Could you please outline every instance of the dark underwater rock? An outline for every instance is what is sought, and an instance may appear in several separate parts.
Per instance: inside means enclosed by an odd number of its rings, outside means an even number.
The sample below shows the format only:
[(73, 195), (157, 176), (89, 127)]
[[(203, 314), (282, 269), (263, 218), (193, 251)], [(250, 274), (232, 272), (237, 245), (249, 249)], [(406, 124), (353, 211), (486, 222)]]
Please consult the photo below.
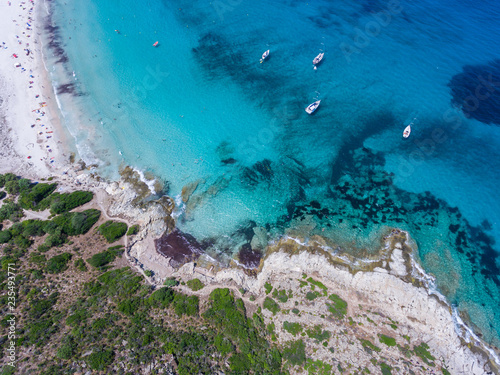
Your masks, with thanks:
[(494, 60), (487, 64), (483, 65), (467, 65), (462, 68), (462, 72), (457, 74), (452, 77), (448, 85), (450, 87), (452, 96), (451, 103), (455, 106), (461, 109), (465, 116), (475, 119), (486, 124), (495, 124), (500, 125), (500, 60)]

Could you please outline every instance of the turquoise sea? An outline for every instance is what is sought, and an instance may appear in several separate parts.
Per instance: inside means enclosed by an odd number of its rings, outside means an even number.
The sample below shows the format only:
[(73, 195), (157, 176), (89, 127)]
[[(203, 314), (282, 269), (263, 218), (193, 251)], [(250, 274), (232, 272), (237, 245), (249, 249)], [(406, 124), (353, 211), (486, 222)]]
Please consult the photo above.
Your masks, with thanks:
[[(492, 0), (425, 0), (417, 2), (401, 0), (316, 1), (172, 0), (67, 2), (62, 0), (44, 0), (48, 16), (45, 31), (45, 54), (65, 122), (80, 155), (89, 164), (95, 163), (100, 174), (116, 179), (120, 166), (129, 165), (165, 180), (167, 193), (177, 199), (178, 228), (194, 245), (223, 262), (243, 251), (239, 261), (259, 257), (258, 241), (252, 242), (255, 227), (264, 227), (270, 241), (286, 234), (323, 235), (331, 242), (360, 257), (378, 249), (381, 236), (394, 227), (408, 230), (418, 246), (417, 255), (426, 272), (436, 277), (436, 287), (487, 342), (500, 347), (500, 198), (500, 4)], [(310, 116), (303, 109), (318, 98), (322, 100), (319, 109)], [(180, 198), (183, 186), (197, 187), (185, 203)], [(319, 52), (326, 53), (323, 62), (314, 71), (312, 61)], [(409, 139), (401, 137), (405, 126), (413, 123)], [(263, 52), (270, 49), (270, 57), (259, 64)]]

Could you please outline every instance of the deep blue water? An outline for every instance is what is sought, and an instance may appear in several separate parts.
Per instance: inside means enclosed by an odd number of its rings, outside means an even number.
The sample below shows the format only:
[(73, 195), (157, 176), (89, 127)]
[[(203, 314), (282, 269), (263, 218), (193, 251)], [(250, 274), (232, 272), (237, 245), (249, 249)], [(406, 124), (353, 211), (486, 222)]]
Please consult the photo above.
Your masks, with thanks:
[[(499, 346), (500, 305), (500, 200), (497, 195), (500, 178), (500, 71), (493, 61), (500, 58), (500, 5), (492, 1), (439, 0), (414, 2), (402, 1), (273, 1), (158, 1), (92, 1), (67, 3), (56, 0), (52, 9), (52, 23), (60, 28), (50, 33), (62, 50), (48, 49), (48, 61), (61, 60), (52, 70), (55, 87), (68, 82), (74, 83), (73, 95), (58, 95), (67, 127), (73, 135), (80, 154), (87, 162), (98, 164), (100, 173), (116, 178), (118, 166), (128, 164), (168, 181), (169, 195), (179, 197), (183, 187), (198, 180), (197, 188), (188, 202), (179, 206), (178, 228), (194, 236), (210, 254), (223, 259), (249, 246), (255, 226), (264, 227), (273, 239), (293, 229), (305, 235), (320, 234), (349, 251), (361, 255), (376, 249), (381, 235), (394, 226), (410, 231), (418, 246), (418, 254), (426, 271), (436, 276), (438, 289), (481, 330), (486, 340)], [(309, 117), (303, 109), (317, 98), (323, 100), (317, 112)], [(314, 71), (311, 60), (321, 51), (326, 52), (323, 63)], [(415, 118), (412, 133), (408, 140), (402, 139), (403, 128)], [(261, 64), (260, 55), (269, 48), (271, 56)]]

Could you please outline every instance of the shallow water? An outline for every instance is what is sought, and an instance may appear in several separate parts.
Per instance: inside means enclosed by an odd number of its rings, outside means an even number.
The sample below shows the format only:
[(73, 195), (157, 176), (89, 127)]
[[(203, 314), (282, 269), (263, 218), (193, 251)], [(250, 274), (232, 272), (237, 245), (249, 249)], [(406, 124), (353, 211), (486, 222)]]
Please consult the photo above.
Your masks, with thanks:
[[(255, 262), (250, 243), (257, 249), (263, 241), (287, 233), (320, 234), (357, 255), (376, 250), (381, 235), (393, 226), (409, 230), (419, 246), (418, 254), (425, 269), (437, 277), (437, 287), (481, 329), (487, 340), (499, 345), (500, 313), (500, 281), (499, 277), (500, 201), (497, 196), (500, 128), (496, 123), (485, 124), (453, 107), (450, 81), (468, 65), (488, 66), (498, 55), (500, 36), (500, 6), (491, 0), (477, 4), (471, 1), (386, 2), (374, 0), (307, 3), (281, 0), (271, 4), (261, 1), (146, 1), (139, 7), (133, 1), (93, 1), (66, 3), (54, 0), (51, 21), (60, 28), (54, 36), (70, 60), (56, 65), (52, 74), (56, 86), (74, 82), (72, 93), (58, 95), (67, 125), (85, 161), (98, 164), (100, 173), (115, 179), (119, 165), (129, 164), (168, 181), (169, 194), (179, 199), (184, 186), (196, 187), (189, 199), (178, 207), (178, 228), (194, 237), (206, 251), (222, 260), (242, 249)], [(488, 79), (488, 68), (480, 67), (494, 97), (499, 96), (494, 77)], [(303, 109), (318, 97), (323, 102), (311, 117)], [(323, 63), (314, 71), (311, 60), (321, 51), (326, 52)], [(416, 117), (409, 140), (402, 139), (402, 129)], [(260, 55), (269, 48), (271, 56), (261, 64)], [(478, 102), (483, 110), (490, 102), (483, 100)]]

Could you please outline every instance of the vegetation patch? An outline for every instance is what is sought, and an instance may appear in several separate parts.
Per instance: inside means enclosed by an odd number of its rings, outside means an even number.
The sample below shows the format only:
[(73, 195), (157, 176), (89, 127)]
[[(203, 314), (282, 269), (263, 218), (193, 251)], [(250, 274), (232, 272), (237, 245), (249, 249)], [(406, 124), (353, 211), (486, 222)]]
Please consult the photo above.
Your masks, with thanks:
[(305, 343), (301, 340), (293, 341), (283, 348), (283, 358), (287, 361), (293, 366), (297, 365), (301, 365), (305, 362), (306, 358), (305, 351)]
[(383, 362), (381, 362), (380, 365), (382, 375), (392, 375), (392, 367)]
[(305, 370), (311, 375), (329, 375), (333, 373), (333, 366), (320, 360), (315, 361), (309, 358), (308, 358), (304, 367)]
[(93, 198), (93, 193), (88, 191), (76, 191), (71, 193), (65, 193), (61, 194), (57, 193), (53, 193), (50, 197), (47, 198), (47, 202), (41, 202), (50, 205), (50, 212), (54, 215), (59, 214), (70, 211), (73, 209), (91, 201)]
[(127, 234), (128, 236), (135, 235), (139, 232), (140, 226), (138, 224), (134, 224), (136, 225), (133, 225), (128, 229)]
[(244, 374), (251, 373), (256, 369), (268, 369), (268, 373), (279, 374), (281, 366), (281, 356), (278, 349), (271, 347), (261, 334), (266, 331), (262, 318), (258, 314), (254, 314), (253, 319), (247, 319), (245, 307), (241, 299), (235, 300), (233, 294), (229, 289), (216, 289), (210, 295), (209, 300), (210, 306), (203, 315), (205, 321), (214, 327), (218, 335), (225, 337), (238, 349), (234, 351), (229, 359), (231, 373), (238, 374)]
[(331, 333), (330, 331), (322, 330), (322, 326), (320, 325), (316, 325), (311, 329), (307, 329), (306, 332), (308, 336), (309, 337), (313, 339), (317, 340), (320, 342), (326, 340), (327, 340), (331, 337)]
[(284, 290), (280, 290), (274, 289), (272, 296), (282, 303), (286, 303), (288, 300), (287, 292)]
[(0, 243), (6, 243), (10, 241), (12, 237), (12, 236), (9, 230), (4, 230), (0, 231)]
[(95, 209), (89, 209), (82, 212), (67, 212), (57, 216), (49, 222), (45, 222), (44, 229), (47, 233), (54, 234), (60, 234), (61, 232), (70, 236), (80, 235), (88, 232), (99, 219), (101, 212)]
[(199, 279), (195, 278), (186, 282), (186, 284), (191, 290), (196, 291), (200, 290), (201, 289), (205, 286)]
[(342, 299), (337, 295), (336, 294), (332, 294), (328, 298), (334, 303), (330, 304), (327, 303), (328, 309), (329, 312), (333, 314), (336, 318), (343, 319), (347, 312), (347, 306), (348, 306), (347, 302)]
[(110, 221), (112, 220), (106, 222), (99, 226), (98, 230), (105, 238), (108, 243), (114, 242), (123, 236), (127, 231), (127, 226), (124, 222)]
[(75, 268), (80, 271), (85, 272), (88, 270), (86, 265), (83, 259), (82, 258), (78, 258), (74, 263)]
[(265, 293), (268, 294), (272, 291), (273, 288), (271, 284), (267, 282), (264, 285), (265, 289)]
[(112, 350), (98, 349), (88, 356), (87, 362), (91, 369), (101, 371), (105, 369), (112, 363), (114, 358), (114, 354)]
[(360, 339), (360, 342), (362, 346), (366, 349), (368, 349), (368, 352), (371, 353), (371, 351), (380, 352), (381, 350), (381, 348), (380, 348), (375, 345), (370, 341), (365, 339)]
[(395, 338), (381, 334), (379, 334), (379, 340), (382, 344), (383, 343), (388, 346), (396, 346), (396, 342)]
[(317, 292), (310, 291), (306, 293), (306, 300), (307, 298), (310, 302), (311, 301), (318, 297), (318, 296)]
[(173, 277), (169, 277), (164, 281), (163, 285), (167, 287), (174, 287), (178, 285), (179, 285), (179, 281), (178, 281)]
[(5, 220), (9, 220), (13, 222), (16, 222), (20, 220), (24, 215), (23, 209), (16, 203), (12, 200), (6, 198), (3, 202), (2, 206), (0, 208), (0, 222)]
[(283, 329), (284, 329), (294, 336), (295, 336), (299, 333), (302, 332), (303, 329), (300, 323), (291, 323), (287, 321), (286, 320), (283, 324)]
[(103, 269), (103, 267), (112, 262), (119, 256), (123, 253), (123, 249), (115, 249), (111, 248), (103, 252), (95, 254), (90, 258), (86, 261), (95, 268), (99, 269)]
[(72, 258), (72, 254), (68, 253), (64, 253), (59, 255), (58, 255), (51, 258), (47, 261), (46, 267), (46, 271), (49, 273), (59, 273), (65, 271), (68, 267), (68, 263), (71, 259)]
[(263, 303), (263, 308), (267, 309), (273, 313), (273, 315), (280, 311), (280, 307), (272, 298), (268, 297), (266, 297)]
[(325, 291), (329, 290), (328, 289), (324, 284), (309, 277), (307, 280), (310, 284), (314, 285)]
[(435, 363), (431, 362), (435, 360), (435, 357), (432, 356), (429, 351), (428, 352), (429, 346), (425, 343), (421, 343), (420, 345), (412, 347), (415, 354), (423, 360), (426, 364), (430, 366), (434, 366), (434, 364)]
[(37, 210), (39, 209), (38, 205), (56, 189), (57, 184), (37, 183), (38, 184), (33, 184), (27, 189), (21, 192), (19, 199), (19, 203), (22, 208), (30, 210)]

